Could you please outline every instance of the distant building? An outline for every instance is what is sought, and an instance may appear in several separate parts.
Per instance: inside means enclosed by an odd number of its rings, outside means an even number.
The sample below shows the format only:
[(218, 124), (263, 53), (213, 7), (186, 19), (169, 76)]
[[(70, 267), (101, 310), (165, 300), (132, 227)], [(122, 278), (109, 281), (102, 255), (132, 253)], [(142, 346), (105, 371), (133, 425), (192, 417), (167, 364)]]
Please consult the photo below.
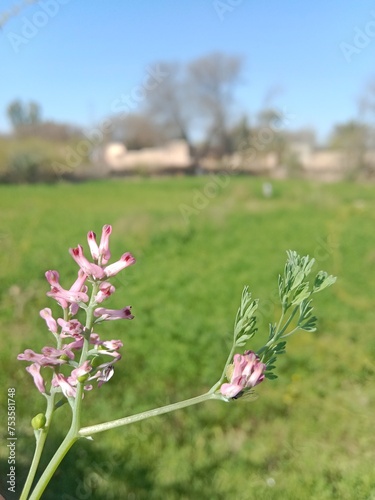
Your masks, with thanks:
[[(253, 146), (242, 152), (238, 152), (220, 159), (207, 157), (201, 159), (199, 165), (199, 172), (215, 172), (226, 171), (230, 173), (243, 173), (253, 175), (261, 175), (276, 178), (284, 178), (292, 174), (288, 161), (294, 163), (295, 173), (306, 178), (328, 181), (335, 181), (347, 177), (350, 173), (350, 169), (356, 167), (344, 151), (328, 149), (316, 148), (313, 135), (306, 131), (306, 133), (287, 136), (289, 157), (282, 165), (278, 154), (272, 150), (267, 152), (259, 151)], [(176, 140), (159, 147), (153, 147), (136, 150), (128, 150), (124, 144), (119, 142), (106, 144), (101, 153), (102, 162), (100, 167), (102, 175), (114, 174), (121, 175), (141, 174), (156, 175), (167, 173), (182, 174), (198, 172), (194, 167), (188, 144), (182, 140)], [(364, 166), (360, 173), (368, 178), (375, 177), (375, 151), (367, 151), (363, 158)]]
[(123, 143), (111, 143), (106, 146), (103, 154), (104, 160), (110, 171), (114, 173), (135, 173), (141, 171), (146, 171), (150, 174), (155, 173), (185, 171), (192, 167), (192, 161), (188, 145), (185, 141), (179, 140), (173, 141), (161, 147), (153, 147), (136, 150), (128, 150)]

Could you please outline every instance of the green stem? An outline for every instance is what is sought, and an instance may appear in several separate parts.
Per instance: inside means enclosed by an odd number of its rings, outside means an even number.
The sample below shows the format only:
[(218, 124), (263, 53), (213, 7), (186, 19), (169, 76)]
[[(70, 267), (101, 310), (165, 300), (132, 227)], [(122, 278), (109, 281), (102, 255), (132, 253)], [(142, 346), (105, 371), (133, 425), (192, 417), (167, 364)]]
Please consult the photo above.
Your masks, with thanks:
[(301, 329), (299, 328), (301, 327), (297, 326), (295, 328), (286, 334), (283, 335), (279, 338), (283, 339), (287, 337), (292, 335), (293, 334), (297, 331)]
[(57, 468), (71, 447), (78, 438), (79, 437), (78, 433), (80, 425), (80, 406), (79, 404), (82, 400), (83, 384), (78, 383), (75, 401), (73, 409), (73, 414), (71, 426), (65, 438), (58, 449), (45, 470), (39, 480), (29, 500), (37, 500), (40, 498), (51, 479)]
[(282, 336), (293, 319), (295, 315), (299, 309), (299, 306), (296, 306), (288, 319), (281, 330), (276, 332), (277, 338), (278, 339)]
[(34, 480), (42, 453), (48, 434), (51, 424), (53, 414), (54, 410), (54, 402), (55, 394), (53, 390), (50, 396), (49, 396), (47, 401), (46, 418), (46, 423), (43, 429), (40, 430), (37, 439), (36, 446), (33, 458), (28, 475), (21, 494), (20, 500), (26, 500), (30, 491), (32, 484)]
[(202, 395), (186, 400), (143, 412), (138, 414), (91, 426), (80, 429), (78, 433), (80, 437), (87, 437), (99, 432), (123, 426), (149, 418), (197, 404), (212, 399), (217, 399), (224, 400), (221, 396), (211, 392), (209, 392)]
[(226, 376), (227, 367), (230, 363), (232, 361), (233, 357), (236, 347), (236, 343), (234, 342), (225, 364), (224, 367), (223, 371), (220, 378), (217, 383), (215, 383), (213, 387), (210, 389), (209, 393), (213, 394), (222, 383)]
[(284, 318), (285, 312), (284, 314), (284, 309), (281, 314), (280, 318), (275, 330), (276, 334), (277, 334), (277, 333), (281, 327), (282, 322)]
[[(39, 431), (39, 434), (36, 439), (36, 446), (33, 458), (26, 481), (23, 488), (20, 498), (20, 500), (27, 499), (30, 490), (36, 473), (48, 434), (51, 425), (53, 414), (57, 407), (54, 402), (56, 394), (52, 387), (51, 393), (47, 398), (46, 421), (44, 428)], [(60, 349), (63, 341), (59, 335), (55, 335), (57, 345), (57, 349)], [(69, 312), (68, 308), (63, 308), (63, 315), (65, 321), (69, 320), (68, 316)]]
[(78, 438), (70, 430), (58, 449), (40, 478), (29, 499), (30, 500), (39, 500), (52, 477), (60, 463), (71, 447)]
[[(40, 498), (57, 468), (71, 447), (78, 438), (78, 433), (80, 426), (82, 402), (83, 384), (78, 383), (74, 403), (72, 406), (72, 419), (71, 426), (68, 433), (40, 478), (29, 500), (36, 500)], [(86, 321), (84, 335), (84, 340), (79, 363), (79, 367), (86, 361), (89, 345), (91, 332), (94, 320), (93, 310), (96, 307), (95, 298), (99, 288), (99, 283), (94, 283), (93, 286), (89, 305), (86, 311)], [(35, 475), (49, 427), (46, 426), (46, 432), (40, 436), (34, 456), (32, 467), (33, 471), (32, 478), (30, 472), (27, 482), (27, 490), (25, 484), (23, 496), (20, 500), (26, 500), (28, 492), (29, 492)], [(51, 418), (54, 408), (54, 399), (51, 405)]]

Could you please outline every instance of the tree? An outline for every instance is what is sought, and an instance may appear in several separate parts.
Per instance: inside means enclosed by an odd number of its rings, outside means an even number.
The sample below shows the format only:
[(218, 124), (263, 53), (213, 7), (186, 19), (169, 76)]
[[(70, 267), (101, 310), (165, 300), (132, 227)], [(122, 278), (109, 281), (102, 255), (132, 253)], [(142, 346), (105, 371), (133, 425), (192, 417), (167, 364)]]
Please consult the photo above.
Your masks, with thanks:
[(26, 104), (23, 103), (19, 100), (15, 100), (8, 105), (7, 111), (8, 117), (13, 127), (14, 131), (18, 131), (21, 127), (26, 126), (38, 124), (41, 122), (41, 109), (39, 104), (32, 101)]
[(367, 138), (367, 149), (374, 150), (375, 148), (375, 93), (375, 78), (366, 86), (364, 93), (358, 103), (358, 112), (360, 121), (366, 125), (368, 129)]
[(146, 112), (156, 124), (162, 128), (166, 137), (170, 139), (184, 139), (192, 148), (191, 125), (192, 119), (191, 104), (189, 99), (185, 71), (181, 64), (162, 62), (160, 64), (167, 76), (154, 88), (147, 93)]
[(249, 120), (247, 115), (243, 115), (237, 123), (231, 128), (230, 132), (231, 142), (235, 151), (238, 151), (243, 149), (249, 147), (250, 143), (251, 133), (252, 132), (249, 124)]
[(339, 150), (343, 152), (345, 157), (345, 169), (348, 175), (357, 175), (365, 166), (365, 158), (364, 158), (367, 147), (368, 135), (368, 127), (363, 123), (353, 120), (351, 120), (345, 123), (336, 125), (329, 140), (329, 146), (333, 149)]
[(257, 126), (258, 130), (257, 139), (259, 149), (264, 152), (268, 152), (272, 151), (276, 153), (278, 161), (280, 164), (285, 152), (287, 143), (284, 128), (285, 128), (284, 121), (285, 118), (282, 111), (272, 107), (261, 110), (258, 114), (257, 119)]
[(163, 132), (162, 127), (156, 125), (150, 117), (142, 114), (129, 114), (124, 116), (112, 119), (111, 134), (111, 139), (117, 141), (123, 142), (128, 149), (140, 149), (146, 147), (151, 147), (156, 146), (166, 141), (167, 139)]
[(20, 101), (16, 100), (9, 104), (8, 108), (7, 109), (7, 114), (10, 121), (14, 130), (17, 130), (21, 125), (25, 123), (24, 108), (24, 107)]
[(232, 152), (232, 145), (229, 130), (231, 118), (231, 114), (234, 97), (234, 88), (238, 84), (242, 69), (242, 59), (236, 56), (230, 56), (220, 53), (213, 53), (193, 61), (188, 67), (188, 84), (190, 92), (194, 99), (197, 111), (206, 124), (206, 140), (208, 144), (214, 146), (220, 155), (226, 154)]

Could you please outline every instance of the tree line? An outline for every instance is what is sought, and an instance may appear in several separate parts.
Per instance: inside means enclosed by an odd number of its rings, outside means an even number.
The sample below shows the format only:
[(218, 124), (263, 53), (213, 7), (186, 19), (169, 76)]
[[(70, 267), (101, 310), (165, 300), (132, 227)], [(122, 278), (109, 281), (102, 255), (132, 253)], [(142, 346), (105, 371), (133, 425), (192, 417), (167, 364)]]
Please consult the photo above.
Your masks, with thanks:
[[(273, 131), (272, 137), (261, 144), (262, 152), (274, 151), (282, 162), (291, 140), (307, 141), (315, 147), (315, 134), (313, 130), (302, 130), (291, 132), (282, 126), (276, 126), (283, 121), (283, 112), (268, 99), (256, 115), (250, 119), (248, 115), (240, 111), (240, 104), (236, 98), (236, 92), (244, 80), (244, 61), (240, 56), (221, 53), (213, 53), (198, 58), (185, 64), (166, 61), (157, 63), (161, 76), (153, 85), (146, 86), (136, 109), (124, 109), (108, 117), (109, 127), (103, 135), (103, 144), (115, 141), (124, 143), (129, 150), (157, 146), (178, 138), (186, 141), (195, 160), (208, 156), (219, 159), (240, 150), (243, 144), (252, 145), (262, 131), (271, 127)], [(358, 116), (334, 127), (326, 144), (328, 148), (344, 151), (353, 169), (360, 169), (364, 161), (365, 152), (374, 148), (375, 83), (368, 86), (358, 105)], [(71, 142), (83, 136), (84, 131), (78, 127), (67, 124), (43, 120), (41, 106), (35, 102), (24, 103), (18, 99), (9, 104), (6, 111), (12, 127), (14, 138), (37, 137), (49, 141)]]

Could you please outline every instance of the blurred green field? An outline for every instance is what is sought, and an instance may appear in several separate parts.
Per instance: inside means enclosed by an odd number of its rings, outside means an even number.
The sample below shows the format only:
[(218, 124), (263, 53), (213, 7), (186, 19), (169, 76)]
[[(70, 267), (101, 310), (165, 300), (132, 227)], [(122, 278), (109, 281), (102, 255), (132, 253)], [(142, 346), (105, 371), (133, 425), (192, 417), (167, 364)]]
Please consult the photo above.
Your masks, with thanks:
[[(115, 308), (131, 304), (136, 318), (131, 322), (109, 322), (97, 330), (105, 338), (121, 338), (124, 343), (122, 359), (111, 382), (85, 396), (84, 426), (202, 394), (218, 379), (228, 353), (234, 319), (244, 284), (248, 284), (254, 296), (260, 298), (258, 347), (267, 335), (268, 322), (278, 319), (279, 308), (275, 300), (278, 272), (282, 272), (288, 248), (317, 258), (317, 268), (338, 276), (337, 283), (314, 299), (319, 322), (318, 333), (302, 332), (290, 339), (286, 355), (279, 361), (277, 381), (266, 381), (257, 388), (258, 398), (256, 402), (237, 401), (229, 404), (211, 402), (95, 436), (94, 442), (78, 442), (63, 462), (43, 498), (68, 500), (79, 499), (238, 499), (375, 499), (374, 367), (375, 345), (375, 225), (375, 185), (348, 184), (328, 185), (298, 181), (273, 181), (273, 197), (265, 198), (262, 193), (263, 179), (233, 177), (225, 188), (207, 189), (208, 177), (193, 178), (112, 180), (71, 185), (0, 186), (1, 301), (0, 382), (3, 409), (8, 387), (16, 387), (17, 417), (17, 482), (19, 494), (33, 451), (34, 440), (29, 423), (31, 416), (44, 410), (44, 398), (39, 395), (17, 354), (30, 346), (37, 351), (51, 339), (38, 312), (44, 307), (58, 308), (44, 295), (48, 289), (43, 272), (57, 268), (66, 287), (75, 279), (77, 267), (67, 250), (81, 242), (87, 250), (86, 233), (91, 229), (100, 234), (103, 223), (113, 224), (112, 254), (115, 259), (128, 250), (137, 257), (137, 264), (124, 271), (116, 281), (117, 292), (106, 306)], [(61, 440), (68, 421), (69, 408), (61, 408), (47, 444), (50, 454)], [(181, 212), (181, 204), (190, 206), (206, 191), (206, 207), (194, 211), (187, 223)], [(1, 471), (8, 470), (6, 442), (4, 438), (0, 447)]]

